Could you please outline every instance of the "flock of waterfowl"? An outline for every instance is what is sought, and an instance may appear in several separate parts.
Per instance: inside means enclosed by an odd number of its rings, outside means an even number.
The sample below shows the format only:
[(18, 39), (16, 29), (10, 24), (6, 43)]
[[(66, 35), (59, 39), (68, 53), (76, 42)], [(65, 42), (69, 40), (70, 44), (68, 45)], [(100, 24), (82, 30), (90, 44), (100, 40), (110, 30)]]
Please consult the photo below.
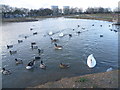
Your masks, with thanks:
[[(44, 54), (43, 49), (38, 48), (38, 45), (37, 47), (36, 42), (31, 42), (31, 48), (33, 49), (37, 49), (38, 51), (39, 56), (35, 57), (34, 60), (33, 60), (27, 63), (29, 64), (26, 65), (26, 69), (28, 70), (34, 68), (35, 64), (36, 59), (37, 60), (39, 60), (42, 58), (40, 56), (43, 52)], [(53, 39), (52, 35), (56, 34), (55, 33), (51, 31), (50, 32), (46, 34), (51, 37), (50, 38), (50, 39), (53, 44), (54, 42), (54, 48), (58, 50), (64, 49), (63, 48), (63, 46), (58, 45), (57, 42), (61, 41), (58, 39)], [(94, 57), (93, 58), (93, 54), (92, 54), (88, 56), (87, 60), (87, 64), (89, 68), (91, 68), (95, 67), (96, 63), (96, 61)], [(11, 74), (11, 72), (10, 71), (5, 69), (6, 68), (2, 68), (2, 74), (7, 75)], [(46, 67), (45, 63), (41, 60), (39, 67), (42, 69), (46, 69)], [(70, 66), (66, 64), (60, 63), (59, 66), (61, 68), (69, 68)], [(23, 61), (16, 58), (15, 59), (15, 63), (18, 64), (23, 64)], [(66, 35), (62, 32), (56, 32), (58, 33), (59, 33), (59, 38), (60, 37), (62, 37)], [(17, 51), (11, 50), (9, 52), (11, 55), (17, 53)], [(12, 45), (7, 45), (7, 49), (15, 47)], [(22, 40), (18, 40), (18, 43), (22, 43), (24, 41)], [(71, 38), (73, 35), (69, 33), (70, 34), (66, 34)], [(39, 32), (34, 32), (33, 35), (37, 35), (38, 33)], [(79, 34), (82, 32), (80, 31), (75, 32), (78, 34)], [(117, 32), (117, 30), (115, 30), (109, 29), (112, 31)], [(79, 26), (81, 25), (77, 25), (77, 28), (81, 27)], [(84, 29), (87, 29), (82, 27), (81, 29), (86, 30)], [(27, 36), (24, 37), (25, 39), (29, 37)], [(101, 37), (103, 37), (102, 33), (100, 36)], [(33, 30), (33, 28), (30, 28), (30, 30)], [(93, 23), (92, 26), (95, 26)], [(76, 29), (72, 29), (73, 31)], [(102, 25), (99, 26), (102, 27)], [(110, 25), (109, 26), (110, 28)]]

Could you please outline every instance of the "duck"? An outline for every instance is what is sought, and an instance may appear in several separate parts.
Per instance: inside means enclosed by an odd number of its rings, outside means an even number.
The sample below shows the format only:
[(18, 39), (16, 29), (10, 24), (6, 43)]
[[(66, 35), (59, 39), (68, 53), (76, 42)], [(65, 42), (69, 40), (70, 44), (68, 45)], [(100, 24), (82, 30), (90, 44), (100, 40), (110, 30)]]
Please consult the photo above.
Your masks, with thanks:
[(75, 32), (79, 34), (82, 32), (78, 31), (79, 32)]
[(41, 61), (40, 66), (41, 69), (46, 69), (46, 65), (42, 62), (44, 61)]
[(69, 68), (69, 65), (61, 63), (60, 63), (59, 67), (63, 69), (65, 68)]
[(114, 30), (114, 32), (117, 32), (117, 30)]
[(38, 53), (40, 54), (43, 53), (43, 49), (38, 49)]
[(26, 39), (29, 37), (27, 36), (23, 37)]
[(38, 46), (34, 45), (32, 45), (31, 48), (34, 49), (38, 49)]
[(5, 69), (6, 68), (2, 68), (1, 72), (3, 73), (1, 74), (8, 75), (12, 73), (10, 71)]
[(9, 54), (16, 54), (18, 52), (16, 51), (10, 51), (12, 50), (8, 51), (11, 53)]
[(36, 45), (36, 42), (31, 42), (31, 45)]
[(80, 25), (77, 26), (80, 27)]
[(103, 37), (103, 35), (100, 35), (100, 37)]
[(18, 40), (18, 43), (22, 43), (24, 41), (22, 40)]
[(33, 28), (30, 28), (30, 30), (33, 30)]
[(33, 68), (35, 64), (35, 60), (30, 61), (27, 65), (26, 68), (28, 70)]
[(109, 30), (112, 31), (112, 29)]
[(69, 37), (72, 37), (72, 34), (69, 34)]
[(74, 28), (73, 31), (75, 30)]
[(13, 47), (13, 45), (7, 45), (7, 47), (8, 49)]
[(38, 32), (34, 32), (33, 35), (36, 35), (37, 33)]
[(101, 25), (100, 25), (101, 27), (103, 26)]
[(52, 42), (56, 42), (60, 40), (57, 39), (53, 39), (52, 37), (50, 38)]
[(94, 25), (95, 24), (91, 25), (94, 26)]
[(93, 58), (93, 54), (90, 54), (87, 59), (87, 64), (89, 68), (92, 68), (96, 66), (96, 61), (94, 57)]
[(64, 35), (65, 34), (61, 33), (60, 32), (59, 37), (63, 37)]
[(84, 30), (86, 28), (81, 28)]
[(63, 48), (62, 46), (58, 46), (55, 42), (54, 46), (55, 44), (55, 49), (59, 49), (59, 50)]
[(34, 56), (35, 60), (41, 59), (41, 57), (40, 56), (36, 56), (35, 58)]
[(15, 59), (17, 65), (18, 64), (23, 64), (23, 61), (21, 60)]

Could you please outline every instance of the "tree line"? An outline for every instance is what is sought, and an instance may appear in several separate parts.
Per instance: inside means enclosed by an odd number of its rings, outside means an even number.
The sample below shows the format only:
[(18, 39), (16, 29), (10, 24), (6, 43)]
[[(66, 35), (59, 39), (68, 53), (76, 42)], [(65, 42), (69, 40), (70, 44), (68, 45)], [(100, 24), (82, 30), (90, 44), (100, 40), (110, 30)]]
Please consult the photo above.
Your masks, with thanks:
[(2, 5), (2, 17), (5, 18), (9, 18), (24, 17), (30, 17), (35, 16), (33, 17), (40, 16), (46, 16), (61, 15), (68, 15), (75, 14), (73, 15), (77, 14), (75, 15), (84, 13), (87, 14), (91, 14), (95, 13), (93, 14), (100, 13), (114, 13), (112, 12), (117, 13), (119, 13), (120, 11), (117, 10), (117, 9), (113, 11), (109, 8), (97, 7), (96, 8), (88, 7), (84, 12), (82, 8), (76, 8), (78, 7), (74, 8), (64, 9), (63, 10), (58, 8), (57, 11), (58, 12), (55, 12), (51, 9), (47, 8), (33, 9), (30, 10), (26, 8), (21, 8), (11, 7), (7, 5)]

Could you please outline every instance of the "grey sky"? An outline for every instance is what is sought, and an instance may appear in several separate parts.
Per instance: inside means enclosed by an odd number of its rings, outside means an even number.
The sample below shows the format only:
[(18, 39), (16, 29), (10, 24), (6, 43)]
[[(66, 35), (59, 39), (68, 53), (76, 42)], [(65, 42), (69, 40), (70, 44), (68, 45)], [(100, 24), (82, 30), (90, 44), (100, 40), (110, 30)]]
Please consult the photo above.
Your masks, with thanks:
[(20, 8), (22, 7), (31, 9), (32, 7), (32, 9), (45, 8), (50, 8), (51, 6), (52, 5), (56, 5), (60, 7), (58, 8), (62, 8), (62, 6), (66, 6), (75, 7), (86, 9), (88, 7), (98, 7), (100, 6), (106, 8), (111, 8), (113, 9), (117, 7), (118, 3), (119, 0), (1, 0), (0, 4), (1, 3), (2, 4), (9, 5), (15, 7), (20, 7)]

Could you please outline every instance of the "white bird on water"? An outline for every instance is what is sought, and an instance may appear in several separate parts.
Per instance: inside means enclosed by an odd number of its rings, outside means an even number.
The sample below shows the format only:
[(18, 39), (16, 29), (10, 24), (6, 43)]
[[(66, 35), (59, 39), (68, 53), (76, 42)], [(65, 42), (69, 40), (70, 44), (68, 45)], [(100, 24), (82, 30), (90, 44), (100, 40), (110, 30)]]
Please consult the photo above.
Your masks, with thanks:
[(51, 31), (47, 34), (49, 35), (53, 35), (53, 32)]
[(87, 64), (89, 68), (91, 68), (95, 67), (96, 63), (96, 61), (94, 57), (93, 58), (93, 54), (92, 54), (88, 56), (87, 60)]
[(65, 34), (61, 33), (60, 32), (59, 37), (63, 37), (64, 35)]

